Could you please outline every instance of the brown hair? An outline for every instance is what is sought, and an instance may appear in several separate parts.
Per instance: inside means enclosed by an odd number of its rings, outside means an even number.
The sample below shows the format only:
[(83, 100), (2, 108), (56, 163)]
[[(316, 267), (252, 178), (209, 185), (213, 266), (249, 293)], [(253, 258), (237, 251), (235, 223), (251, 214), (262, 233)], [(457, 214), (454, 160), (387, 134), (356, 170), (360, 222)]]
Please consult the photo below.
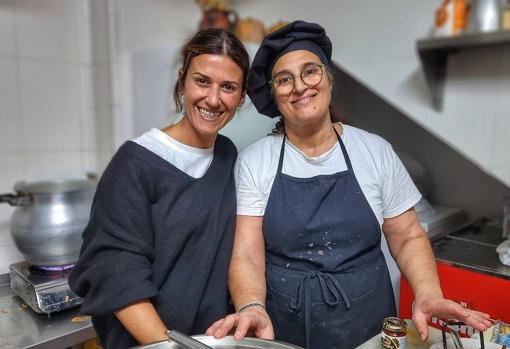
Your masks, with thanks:
[(210, 28), (198, 32), (185, 44), (181, 50), (181, 55), (182, 65), (179, 71), (178, 79), (174, 87), (173, 94), (177, 112), (183, 111), (183, 107), (181, 99), (179, 98), (184, 88), (184, 82), (190, 65), (193, 58), (199, 55), (203, 54), (226, 55), (236, 63), (241, 69), (243, 73), (242, 92), (246, 92), (247, 78), (249, 70), (249, 56), (243, 44), (232, 34), (222, 29)]

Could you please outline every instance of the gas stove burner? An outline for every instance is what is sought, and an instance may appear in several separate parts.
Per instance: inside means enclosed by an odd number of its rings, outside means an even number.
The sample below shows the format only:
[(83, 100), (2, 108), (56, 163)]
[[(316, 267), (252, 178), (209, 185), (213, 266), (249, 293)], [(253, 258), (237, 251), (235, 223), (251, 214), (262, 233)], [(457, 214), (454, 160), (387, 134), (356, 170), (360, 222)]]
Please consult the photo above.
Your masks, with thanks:
[(70, 271), (74, 265), (48, 266), (43, 266), (43, 270), (40, 266), (31, 265), (26, 262), (21, 262), (10, 265), (10, 285), (12, 290), (28, 305), (36, 312), (41, 313), (49, 314), (71, 308), (80, 305), (82, 301), (69, 287), (67, 279)]
[(45, 276), (53, 278), (56, 277), (67, 276), (74, 266), (74, 264), (63, 265), (57, 266), (50, 266), (30, 265), (27, 263), (26, 267), (29, 274), (36, 275)]
[(48, 266), (32, 265), (31, 267), (42, 271), (53, 272), (60, 272), (67, 271), (73, 268), (75, 264), (68, 264), (66, 265), (52, 266)]

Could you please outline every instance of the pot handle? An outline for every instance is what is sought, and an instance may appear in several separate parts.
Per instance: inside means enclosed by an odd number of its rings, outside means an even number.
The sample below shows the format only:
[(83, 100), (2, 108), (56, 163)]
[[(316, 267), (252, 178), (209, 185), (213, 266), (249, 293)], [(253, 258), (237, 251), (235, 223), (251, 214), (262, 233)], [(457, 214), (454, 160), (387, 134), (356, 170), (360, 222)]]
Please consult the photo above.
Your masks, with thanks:
[(6, 193), (4, 194), (0, 194), (0, 203), (7, 203), (11, 205), (12, 206), (26, 206), (30, 205), (32, 200), (30, 195), (26, 193), (18, 193), (16, 194)]
[(168, 329), (166, 332), (167, 336), (168, 334), (169, 340), (170, 340), (178, 344), (182, 347), (188, 349), (213, 349), (213, 348), (189, 336), (175, 330), (169, 331)]

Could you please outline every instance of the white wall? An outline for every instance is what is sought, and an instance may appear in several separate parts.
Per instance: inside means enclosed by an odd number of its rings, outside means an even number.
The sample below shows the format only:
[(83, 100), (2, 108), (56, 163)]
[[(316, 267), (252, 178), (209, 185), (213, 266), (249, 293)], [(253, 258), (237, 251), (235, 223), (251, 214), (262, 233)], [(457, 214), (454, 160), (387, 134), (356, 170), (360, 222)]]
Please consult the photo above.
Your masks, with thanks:
[[(111, 133), (109, 125), (111, 119), (106, 111), (110, 106), (109, 92), (99, 93), (95, 81), (104, 75), (105, 67), (109, 59), (101, 37), (109, 36), (99, 32), (106, 22), (106, 17), (98, 14), (105, 13), (103, 1), (61, 0), (1, 0), (0, 5), (0, 192), (12, 192), (12, 186), (16, 181), (69, 176), (83, 176), (87, 171), (98, 171), (98, 155), (111, 154), (111, 146), (107, 140), (112, 136), (99, 134), (96, 129)], [(12, 243), (9, 231), (9, 221), (13, 208), (3, 203), (0, 207), (0, 274), (8, 271), (8, 265), (23, 259)]]

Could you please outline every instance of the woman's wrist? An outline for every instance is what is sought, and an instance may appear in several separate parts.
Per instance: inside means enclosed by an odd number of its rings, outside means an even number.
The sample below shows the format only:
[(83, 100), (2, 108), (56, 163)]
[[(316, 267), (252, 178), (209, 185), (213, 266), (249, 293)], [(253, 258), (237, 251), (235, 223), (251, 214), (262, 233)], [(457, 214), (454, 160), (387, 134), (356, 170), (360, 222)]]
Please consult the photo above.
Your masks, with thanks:
[(255, 307), (259, 307), (265, 310), (266, 310), (266, 308), (264, 304), (260, 302), (250, 302), (252, 303), (248, 303), (238, 308), (237, 313), (240, 313), (248, 309)]
[(443, 298), (443, 294), (441, 289), (438, 284), (437, 286), (433, 285), (427, 285), (423, 287), (419, 284), (417, 288), (416, 286), (415, 295), (415, 299), (419, 299), (419, 300), (423, 299), (434, 298)]

